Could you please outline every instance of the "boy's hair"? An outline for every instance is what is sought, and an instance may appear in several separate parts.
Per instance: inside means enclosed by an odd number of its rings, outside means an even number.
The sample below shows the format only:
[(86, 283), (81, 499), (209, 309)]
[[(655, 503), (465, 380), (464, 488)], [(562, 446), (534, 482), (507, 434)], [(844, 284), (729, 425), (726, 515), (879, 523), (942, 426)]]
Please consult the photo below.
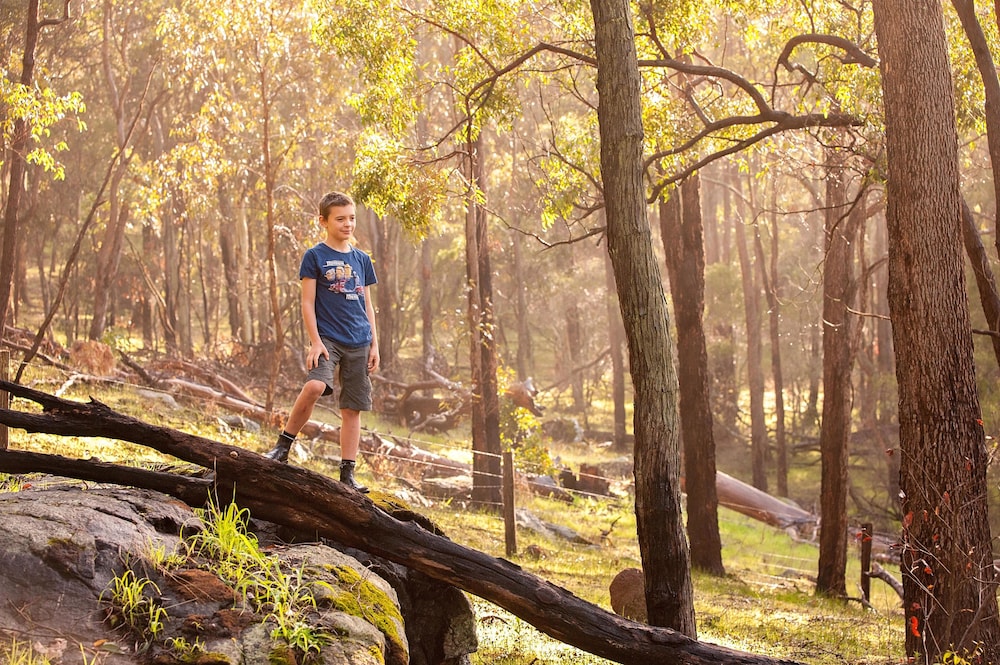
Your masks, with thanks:
[(352, 198), (347, 194), (340, 192), (329, 192), (322, 197), (319, 206), (319, 214), (321, 218), (326, 218), (331, 208), (347, 206), (354, 206), (355, 204)]

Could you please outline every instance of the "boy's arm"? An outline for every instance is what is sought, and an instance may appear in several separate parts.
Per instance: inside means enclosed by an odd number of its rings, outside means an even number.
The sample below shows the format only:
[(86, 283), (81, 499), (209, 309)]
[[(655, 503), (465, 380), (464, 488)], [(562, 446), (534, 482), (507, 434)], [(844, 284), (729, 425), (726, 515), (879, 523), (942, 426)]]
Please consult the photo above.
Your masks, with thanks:
[(369, 373), (376, 372), (380, 364), (380, 357), (375, 319), (375, 314), (371, 292), (369, 286), (365, 286), (364, 291), (366, 307), (366, 313), (372, 332), (372, 342), (370, 348), (368, 362), (368, 369)]
[(301, 308), (305, 331), (310, 340), (310, 348), (307, 355), (306, 364), (307, 369), (311, 369), (317, 366), (319, 357), (324, 356), (329, 360), (329, 353), (322, 341), (319, 334), (315, 306), (317, 280), (312, 278), (301, 278)]

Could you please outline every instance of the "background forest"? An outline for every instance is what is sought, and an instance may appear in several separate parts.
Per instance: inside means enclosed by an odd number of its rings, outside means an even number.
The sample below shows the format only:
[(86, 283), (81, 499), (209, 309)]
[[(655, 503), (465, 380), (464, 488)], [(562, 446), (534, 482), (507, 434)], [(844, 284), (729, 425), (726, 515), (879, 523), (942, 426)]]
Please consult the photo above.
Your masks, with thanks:
[[(303, 375), (297, 268), (303, 250), (321, 239), (315, 217), (317, 200), (330, 189), (349, 191), (359, 203), (358, 245), (375, 259), (381, 387), (413, 383), (434, 375), (499, 393), (510, 382), (531, 377), (549, 416), (570, 414), (624, 450), (632, 427), (628, 356), (606, 237), (591, 7), (585, 2), (334, 0), (238, 2), (209, 0), (0, 0), (0, 46), (3, 50), (4, 232), (0, 284), (5, 343), (29, 359), (40, 344), (99, 339), (139, 362), (169, 355), (238, 371), (267, 409), (282, 406)], [(682, 280), (703, 269), (705, 344), (717, 469), (820, 514), (816, 467), (840, 422), (851, 524), (869, 520), (885, 533), (899, 530), (897, 390), (887, 292), (886, 145), (872, 7), (866, 2), (637, 2), (633, 8), (641, 81), (645, 184), (652, 237), (672, 307), (687, 296)], [(966, 204), (968, 277), (982, 421), (987, 437), (1000, 429), (997, 338), (985, 288), (997, 266), (994, 188), (987, 131), (991, 81), (980, 73), (998, 44), (995, 8), (956, 0), (944, 7), (959, 138), (962, 195)], [(700, 215), (703, 267), (677, 260), (681, 226)], [(470, 360), (470, 336), (488, 339), (497, 368)], [(685, 330), (671, 331), (684, 355)], [(843, 414), (823, 417), (834, 400)]]

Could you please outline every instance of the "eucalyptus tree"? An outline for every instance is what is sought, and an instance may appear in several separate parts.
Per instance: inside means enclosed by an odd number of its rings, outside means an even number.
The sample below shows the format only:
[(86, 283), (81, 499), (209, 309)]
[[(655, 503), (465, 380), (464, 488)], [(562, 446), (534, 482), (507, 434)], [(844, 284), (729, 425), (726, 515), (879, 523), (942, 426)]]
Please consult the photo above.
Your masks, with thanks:
[[(259, 338), (269, 344), (267, 406), (272, 405), (285, 345), (285, 313), (294, 308), (294, 270), (302, 251), (297, 238), (314, 232), (315, 204), (323, 188), (336, 189), (351, 156), (341, 148), (341, 108), (350, 88), (336, 85), (340, 64), (320, 57), (309, 37), (316, 14), (296, 2), (229, 3), (212, 0), (189, 0), (164, 13), (158, 27), (164, 43), (172, 90), (186, 100), (170, 126), (173, 144), (160, 161), (154, 185), (161, 188), (161, 215), (177, 209), (186, 218), (220, 209), (234, 216), (220, 222), (220, 231), (230, 224), (240, 230), (235, 236), (222, 232), (229, 249), (225, 269), (245, 278), (227, 286), (239, 293), (228, 302), (268, 314), (260, 318)], [(242, 327), (246, 317), (230, 315)], [(260, 229), (263, 243), (256, 239), (255, 229)], [(263, 252), (251, 249), (263, 245)]]
[(132, 205), (123, 189), (123, 182), (130, 170), (130, 163), (134, 154), (129, 143), (136, 137), (144, 137), (148, 130), (156, 95), (150, 88), (151, 80), (156, 78), (159, 58), (152, 27), (154, 21), (137, 2), (116, 3), (106, 0), (94, 12), (99, 11), (100, 57), (100, 70), (105, 88), (105, 108), (110, 110), (111, 130), (108, 134), (113, 137), (113, 151), (117, 156), (107, 191), (109, 205), (95, 260), (92, 314), (88, 335), (89, 339), (100, 340), (106, 329), (116, 287), (121, 257), (124, 250), (126, 229), (132, 222)]
[(988, 457), (975, 378), (972, 337), (957, 217), (960, 205), (957, 133), (954, 116), (955, 100), (940, 2), (911, 3), (894, 0), (875, 0), (874, 9), (884, 96), (888, 168), (889, 300), (896, 353), (899, 402), (902, 520), (902, 569), (907, 653), (932, 663), (947, 659), (949, 652), (994, 663), (1000, 656), (1000, 623), (997, 610), (996, 579), (988, 517), (986, 476)]
[(61, 15), (47, 16), (41, 14), (39, 0), (29, 0), (23, 14), (15, 11), (8, 15), (23, 17), (22, 31), (16, 31), (12, 25), (8, 35), (23, 34), (23, 45), (20, 55), (20, 72), (4, 77), (0, 95), (4, 108), (2, 134), (7, 177), (0, 256), (0, 333), (7, 322), (10, 310), (16, 258), (16, 247), (20, 233), (21, 200), (25, 185), (25, 175), (30, 163), (58, 171), (58, 165), (53, 156), (40, 141), (46, 136), (49, 127), (67, 115), (82, 109), (82, 101), (70, 92), (60, 94), (35, 79), (35, 59), (39, 40), (47, 29), (69, 20), (69, 0), (63, 0)]

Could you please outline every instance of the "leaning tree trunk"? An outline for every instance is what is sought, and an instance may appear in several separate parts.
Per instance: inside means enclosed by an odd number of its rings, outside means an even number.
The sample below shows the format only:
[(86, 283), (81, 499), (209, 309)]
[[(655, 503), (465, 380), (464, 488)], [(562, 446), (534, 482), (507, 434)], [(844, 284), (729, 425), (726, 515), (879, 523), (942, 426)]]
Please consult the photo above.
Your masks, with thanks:
[(644, 572), (647, 613), (650, 624), (672, 627), (692, 637), (696, 634), (688, 551), (680, 505), (677, 386), (667, 307), (646, 213), (642, 171), (643, 130), (640, 105), (640, 82), (630, 5), (624, 0), (591, 0), (594, 21), (601, 159), (608, 234), (608, 249), (612, 260), (629, 349), (629, 358), (635, 396), (634, 432), (635, 436), (634, 464), (638, 539)]
[(889, 300), (896, 353), (899, 403), (902, 514), (902, 562), (907, 654), (938, 663), (948, 650), (964, 655), (979, 645), (982, 663), (1000, 660), (1000, 623), (997, 616), (996, 583), (987, 505), (987, 454), (976, 382), (973, 349), (958, 217), (961, 205), (953, 91), (940, 2), (912, 2), (905, 0), (877, 0), (873, 4), (885, 106), (887, 145), (887, 218), (889, 233)]
[(718, 498), (716, 488), (716, 463), (706, 337), (703, 326), (705, 262), (699, 176), (693, 175), (673, 191), (670, 200), (660, 202), (660, 226), (671, 289), (674, 315), (676, 320), (678, 348), (679, 411), (682, 429), (685, 486), (687, 498), (687, 532), (690, 544), (692, 566), (715, 575), (724, 575), (718, 519)]

